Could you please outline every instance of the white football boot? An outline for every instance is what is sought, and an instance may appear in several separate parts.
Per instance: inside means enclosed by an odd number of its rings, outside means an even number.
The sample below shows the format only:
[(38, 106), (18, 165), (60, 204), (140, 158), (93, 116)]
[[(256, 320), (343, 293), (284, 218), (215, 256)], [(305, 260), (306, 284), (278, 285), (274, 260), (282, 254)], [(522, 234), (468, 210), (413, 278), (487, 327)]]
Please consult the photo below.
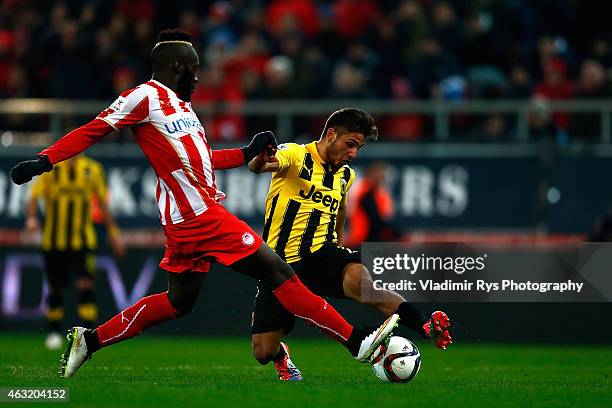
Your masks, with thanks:
[(91, 354), (87, 352), (87, 347), (84, 334), (87, 329), (82, 327), (74, 327), (68, 331), (67, 337), (68, 343), (66, 351), (61, 358), (61, 365), (59, 373), (60, 377), (68, 378), (72, 377), (84, 362), (91, 358)]
[(370, 361), (372, 356), (375, 351), (387, 338), (391, 336), (393, 330), (397, 327), (399, 319), (399, 314), (392, 314), (386, 321), (370, 334), (365, 337), (361, 342), (358, 354), (355, 357), (356, 360), (363, 363)]

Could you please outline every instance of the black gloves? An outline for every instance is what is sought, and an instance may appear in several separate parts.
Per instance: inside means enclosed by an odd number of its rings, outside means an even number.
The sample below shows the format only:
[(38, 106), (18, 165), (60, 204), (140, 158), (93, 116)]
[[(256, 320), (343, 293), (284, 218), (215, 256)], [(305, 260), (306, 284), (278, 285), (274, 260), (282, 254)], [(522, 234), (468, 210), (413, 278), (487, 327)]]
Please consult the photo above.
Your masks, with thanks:
[(263, 151), (268, 148), (277, 148), (277, 142), (273, 132), (269, 131), (266, 131), (255, 134), (249, 145), (242, 147), (241, 149), (244, 155), (245, 162), (248, 163), (255, 157)]
[(33, 177), (52, 170), (53, 166), (46, 155), (40, 155), (35, 159), (21, 162), (11, 169), (11, 179), (15, 184), (20, 185), (30, 181)]

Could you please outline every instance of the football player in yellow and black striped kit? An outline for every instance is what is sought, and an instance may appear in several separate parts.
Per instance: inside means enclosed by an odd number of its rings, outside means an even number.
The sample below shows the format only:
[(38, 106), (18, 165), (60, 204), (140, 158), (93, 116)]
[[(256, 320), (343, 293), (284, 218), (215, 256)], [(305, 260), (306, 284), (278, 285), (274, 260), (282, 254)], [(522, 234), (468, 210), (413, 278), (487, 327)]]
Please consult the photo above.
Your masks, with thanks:
[(102, 165), (96, 161), (82, 155), (55, 165), (53, 171), (39, 176), (32, 188), (26, 216), (26, 230), (33, 232), (41, 231), (38, 216), (39, 199), (44, 203), (44, 220), (41, 245), (43, 250), (48, 291), (46, 302), (47, 309), (46, 316), (50, 332), (45, 343), (48, 349), (57, 349), (62, 347), (63, 337), (59, 334), (61, 321), (64, 315), (64, 293), (71, 274), (76, 275), (77, 301), (77, 313), (84, 326), (95, 327), (98, 316), (98, 310), (94, 294), (95, 276), (94, 251), (97, 246), (97, 238), (92, 219), (92, 205), (98, 205), (107, 228), (110, 243), (116, 255), (123, 255), (124, 249), (117, 227), (107, 207), (107, 189)]
[[(365, 301), (374, 298), (365, 292), (373, 290), (373, 282), (368, 271), (362, 263), (360, 253), (341, 247), (347, 203), (347, 193), (355, 179), (355, 171), (348, 166), (368, 140), (377, 140), (378, 132), (373, 118), (364, 111), (353, 108), (345, 108), (335, 112), (328, 118), (319, 140), (305, 145), (290, 143), (279, 145), (276, 154), (261, 155), (249, 162), (249, 169), (255, 173), (273, 172), (270, 188), (266, 201), (266, 216), (262, 237), (282, 258), (288, 262), (305, 285), (318, 295), (348, 299), (378, 307), (385, 315), (400, 314), (400, 323), (431, 339), (440, 349), (445, 349), (451, 342), (448, 317), (443, 312), (435, 311), (429, 320), (397, 293), (390, 291), (377, 291), (376, 301)], [(290, 359), (288, 346), (280, 341), (293, 327), (296, 318), (285, 310), (272, 293), (272, 288), (260, 280), (254, 306), (252, 326), (252, 341), (255, 358), (262, 364), (273, 361), (280, 380), (301, 381), (303, 376)]]

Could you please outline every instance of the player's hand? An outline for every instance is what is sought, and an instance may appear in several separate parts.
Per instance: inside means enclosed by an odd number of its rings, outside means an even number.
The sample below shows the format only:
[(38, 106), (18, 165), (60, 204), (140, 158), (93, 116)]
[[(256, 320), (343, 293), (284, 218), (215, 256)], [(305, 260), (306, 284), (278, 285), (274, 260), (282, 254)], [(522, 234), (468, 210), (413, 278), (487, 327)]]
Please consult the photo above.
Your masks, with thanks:
[(46, 155), (40, 155), (35, 159), (21, 162), (11, 169), (11, 179), (15, 184), (20, 185), (30, 181), (33, 177), (52, 170), (53, 166)]
[(274, 134), (270, 131), (265, 131), (256, 134), (248, 145), (241, 148), (244, 156), (245, 162), (248, 163), (261, 153), (268, 150), (273, 149), (275, 150), (277, 146), (277, 142)]
[(277, 150), (276, 148), (268, 148), (259, 154), (248, 163), (248, 169), (257, 174), (267, 171), (270, 166), (267, 165), (270, 163), (278, 163), (278, 160), (275, 155)]
[(270, 146), (264, 150), (257, 155), (255, 159), (259, 158), (265, 163), (271, 163), (278, 162), (278, 160), (276, 157), (277, 147), (275, 146)]

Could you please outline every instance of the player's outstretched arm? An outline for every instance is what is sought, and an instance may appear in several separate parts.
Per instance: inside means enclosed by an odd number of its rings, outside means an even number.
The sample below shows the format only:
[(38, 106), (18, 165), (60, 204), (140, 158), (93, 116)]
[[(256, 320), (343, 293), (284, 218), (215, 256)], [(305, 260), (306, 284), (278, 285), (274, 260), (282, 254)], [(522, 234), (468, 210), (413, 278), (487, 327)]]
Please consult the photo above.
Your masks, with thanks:
[(232, 149), (227, 149), (213, 150), (211, 159), (213, 167), (216, 170), (230, 169), (239, 167), (243, 166), (245, 162), (244, 158), (244, 154), (240, 148), (234, 148)]
[(112, 126), (102, 119), (97, 118), (65, 135), (52, 145), (41, 152), (39, 155), (46, 155), (49, 159), (52, 165), (75, 156), (82, 152), (105, 136), (111, 133), (115, 130)]
[(148, 99), (147, 91), (145, 86), (139, 86), (124, 92), (106, 109), (99, 114), (95, 119), (64, 136), (51, 146), (39, 153), (36, 160), (20, 163), (11, 171), (11, 177), (15, 183), (22, 184), (29, 181), (35, 176), (51, 170), (54, 164), (75, 156), (111, 132), (143, 123), (149, 120)]
[(100, 139), (114, 130), (111, 126), (102, 120), (98, 119), (94, 120), (74, 130), (63, 137), (51, 146), (40, 152), (34, 160), (29, 160), (21, 162), (11, 169), (11, 178), (13, 182), (19, 185), (29, 182), (34, 177), (52, 170), (54, 164), (79, 154)]

